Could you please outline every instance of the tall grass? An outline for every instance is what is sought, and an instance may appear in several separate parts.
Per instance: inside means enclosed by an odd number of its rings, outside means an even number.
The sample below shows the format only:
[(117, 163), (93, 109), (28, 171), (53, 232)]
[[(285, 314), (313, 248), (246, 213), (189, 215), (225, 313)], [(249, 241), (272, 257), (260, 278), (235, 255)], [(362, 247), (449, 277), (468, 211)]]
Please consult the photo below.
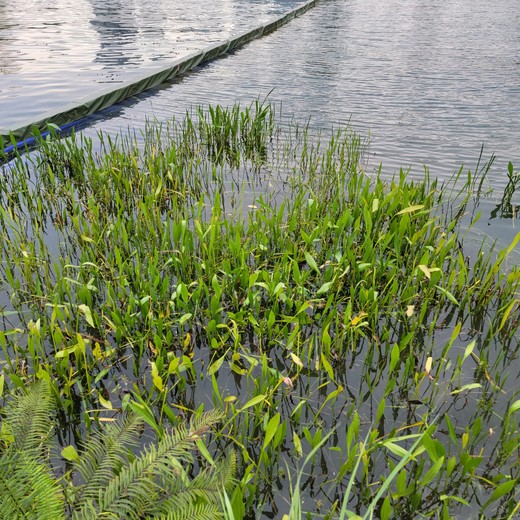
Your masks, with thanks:
[[(239, 454), (239, 479), (227, 500), (235, 518), (298, 516), (404, 518), (484, 515), (511, 519), (518, 509), (518, 379), (519, 271), (507, 263), (520, 241), (520, 234), (503, 251), (468, 239), (475, 222), (466, 220), (483, 179), (461, 171), (452, 184), (442, 186), (434, 179), (412, 180), (402, 171), (391, 180), (362, 170), (365, 142), (348, 128), (315, 136), (299, 124), (280, 125), (272, 106), (255, 103), (248, 107), (196, 109), (181, 122), (149, 123), (143, 135), (41, 140), (36, 151), (14, 157), (3, 165), (0, 194), (2, 312), (0, 393), (4, 395), (34, 379), (47, 379), (60, 403), (58, 437), (63, 444), (79, 443), (87, 430), (100, 427), (123, 410), (132, 409), (160, 438), (168, 422), (175, 426), (193, 414), (215, 407), (225, 411), (227, 419), (210, 446), (217, 453), (232, 445)], [(290, 513), (290, 480), (296, 501)], [(298, 460), (310, 453), (303, 468)]]

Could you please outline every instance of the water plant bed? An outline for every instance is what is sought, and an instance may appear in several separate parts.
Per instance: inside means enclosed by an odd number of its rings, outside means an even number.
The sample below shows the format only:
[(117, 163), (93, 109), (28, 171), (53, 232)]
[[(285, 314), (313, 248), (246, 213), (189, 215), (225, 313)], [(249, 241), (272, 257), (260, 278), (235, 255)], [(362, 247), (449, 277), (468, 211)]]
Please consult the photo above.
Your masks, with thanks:
[[(144, 436), (163, 446), (171, 428), (181, 428), (189, 420), (205, 421), (203, 413), (215, 409), (220, 413), (207, 420), (211, 435), (196, 437), (194, 458), (180, 458), (185, 481), (219, 458), (237, 459), (226, 463), (235, 480), (219, 479), (225, 518), (479, 518), (515, 518), (520, 510), (519, 481), (518, 375), (520, 271), (508, 261), (520, 238), (501, 251), (484, 241), (475, 249), (472, 212), (483, 179), (471, 172), (441, 186), (435, 179), (410, 180), (403, 171), (391, 181), (363, 172), (364, 140), (347, 128), (312, 136), (305, 125), (281, 123), (272, 106), (258, 103), (193, 110), (184, 120), (164, 125), (149, 122), (142, 136), (42, 138), (36, 150), (3, 163), (0, 206), (2, 315), (0, 392), (3, 406), (35, 380), (48, 385), (57, 449), (46, 463), (62, 486), (65, 517), (82, 487), (73, 477), (93, 432), (107, 432), (127, 414), (146, 426)], [(12, 412), (3, 421), (0, 451), (4, 460), (15, 441)], [(89, 503), (90, 518), (123, 513), (100, 498)], [(124, 471), (120, 461), (102, 475), (109, 480)], [(142, 511), (132, 516), (125, 510), (126, 518), (157, 517)], [(196, 504), (210, 496), (193, 493)]]

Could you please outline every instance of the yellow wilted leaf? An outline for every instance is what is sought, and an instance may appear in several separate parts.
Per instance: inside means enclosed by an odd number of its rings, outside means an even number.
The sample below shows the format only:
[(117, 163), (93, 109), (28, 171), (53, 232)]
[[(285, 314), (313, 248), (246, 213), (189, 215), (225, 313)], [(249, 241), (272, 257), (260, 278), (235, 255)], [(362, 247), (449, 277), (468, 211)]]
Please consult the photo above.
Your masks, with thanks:
[(103, 356), (100, 345), (98, 342), (96, 342), (92, 352), (94, 357), (97, 360), (95, 361), (99, 361), (103, 359)]
[(160, 376), (155, 362), (151, 363), (152, 372), (152, 376), (153, 382), (156, 387), (159, 391), (163, 391), (164, 388), (162, 379)]
[(431, 356), (427, 358), (425, 365), (425, 373), (429, 375), (431, 370), (433, 359)]
[(191, 340), (191, 335), (188, 331), (184, 340), (184, 346), (185, 350), (190, 344)]
[(425, 265), (421, 264), (417, 266), (425, 275), (428, 279), (431, 279), (431, 273), (430, 269)]
[(362, 319), (368, 316), (368, 313), (364, 312), (361, 312), (351, 320), (351, 324), (352, 326), (356, 326)]
[(303, 368), (303, 364), (301, 360), (298, 356), (291, 352), (290, 354), (292, 361), (296, 364), (301, 368)]

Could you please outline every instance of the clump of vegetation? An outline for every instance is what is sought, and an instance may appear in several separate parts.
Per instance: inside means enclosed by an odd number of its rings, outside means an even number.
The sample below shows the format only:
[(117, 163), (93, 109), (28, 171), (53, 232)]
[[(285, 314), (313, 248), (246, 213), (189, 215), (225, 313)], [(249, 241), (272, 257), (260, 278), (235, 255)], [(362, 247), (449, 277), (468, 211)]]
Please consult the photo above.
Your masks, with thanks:
[(137, 453), (143, 421), (133, 414), (89, 436), (79, 453), (72, 445), (62, 449), (62, 455), (72, 466), (59, 478), (54, 470), (52, 460), (53, 403), (48, 383), (41, 381), (31, 387), (26, 394), (19, 395), (6, 409), (6, 417), (3, 421), (0, 452), (0, 516), (7, 519), (36, 518), (40, 519), (85, 518), (171, 518), (200, 519), (219, 518), (220, 496), (230, 484), (235, 464), (235, 457), (231, 454), (223, 464), (215, 466), (190, 480), (187, 468), (194, 462), (190, 450), (201, 441), (205, 432), (223, 417), (215, 412), (206, 414), (193, 421), (189, 427), (182, 426), (171, 432), (165, 433), (159, 441)]
[(516, 483), (520, 477), (517, 385), (520, 313), (520, 270), (507, 264), (520, 239), (520, 234), (503, 250), (473, 239), (475, 222), (467, 219), (482, 179), (460, 171), (451, 184), (442, 185), (428, 176), (414, 181), (403, 172), (391, 179), (363, 172), (364, 141), (348, 128), (314, 136), (305, 125), (278, 123), (272, 106), (256, 103), (246, 109), (215, 107), (188, 114), (183, 122), (164, 125), (150, 122), (143, 135), (41, 140), (37, 150), (4, 163), (0, 191), (0, 219), (4, 329), (0, 334), (1, 358), (0, 394), (6, 395), (36, 379), (47, 381), (58, 404), (56, 438), (64, 446), (81, 444), (86, 432), (123, 411), (135, 414), (162, 439), (168, 425), (176, 427), (210, 407), (222, 410), (226, 417), (204, 454), (207, 459), (233, 448), (238, 454), (237, 480), (224, 499), (228, 516), (238, 519), (287, 514), (296, 519), (308, 513), (322, 518), (399, 518), (472, 516), (480, 514), (495, 518), (512, 518), (520, 509)]

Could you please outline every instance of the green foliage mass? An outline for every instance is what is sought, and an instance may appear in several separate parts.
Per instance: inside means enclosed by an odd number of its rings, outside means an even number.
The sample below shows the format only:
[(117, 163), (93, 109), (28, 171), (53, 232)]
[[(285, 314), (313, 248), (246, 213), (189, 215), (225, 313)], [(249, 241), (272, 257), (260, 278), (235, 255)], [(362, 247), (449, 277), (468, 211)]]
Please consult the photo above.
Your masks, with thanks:
[[(282, 515), (360, 518), (514, 518), (520, 510), (519, 413), (520, 235), (513, 227), (509, 240), (484, 236), (486, 166), (458, 172), (444, 185), (425, 172), (418, 178), (405, 171), (386, 176), (382, 169), (367, 171), (364, 140), (346, 127), (322, 134), (287, 117), (276, 117), (272, 106), (255, 103), (248, 107), (196, 109), (182, 121), (150, 122), (142, 133), (40, 139), (37, 148), (5, 159), (0, 186), (0, 295), (4, 327), (0, 332), (0, 395), (1, 399), (36, 380), (49, 381), (59, 426), (53, 431), (70, 466), (45, 499), (64, 506), (66, 515), (135, 515), (164, 514), (174, 508), (215, 508), (227, 466), (197, 475), (183, 443), (193, 444), (181, 425), (176, 452), (165, 431), (179, 427), (179, 414), (200, 418), (207, 407), (219, 408), (225, 416), (210, 446), (196, 445), (207, 461), (230, 449), (237, 454), (237, 477), (224, 500), (227, 513), (237, 519)], [(11, 493), (39, 508), (31, 496), (47, 483), (48, 451), (39, 449), (20, 466), (33, 466)], [(518, 176), (511, 164), (500, 215), (515, 219)], [(143, 423), (157, 434), (159, 441), (136, 456), (135, 437)], [(6, 435), (5, 462), (22, 456)], [(119, 412), (127, 418), (96, 431)], [(21, 437), (45, 440), (38, 429)]]
[(84, 446), (78, 453), (71, 445), (63, 451), (72, 465), (60, 478), (52, 464), (53, 400), (48, 382), (40, 382), (28, 388), (27, 392), (15, 398), (6, 409), (2, 425), (0, 457), (0, 518), (12, 520), (22, 519), (55, 520), (68, 518), (89, 520), (98, 518), (151, 519), (220, 519), (220, 496), (231, 484), (236, 462), (233, 454), (229, 455), (223, 463), (214, 465), (191, 478), (188, 472), (193, 462), (191, 451), (207, 430), (222, 419), (221, 413), (208, 413), (165, 434), (158, 442), (141, 449), (139, 444), (143, 423), (137, 416), (131, 415), (94, 433), (85, 439)]

